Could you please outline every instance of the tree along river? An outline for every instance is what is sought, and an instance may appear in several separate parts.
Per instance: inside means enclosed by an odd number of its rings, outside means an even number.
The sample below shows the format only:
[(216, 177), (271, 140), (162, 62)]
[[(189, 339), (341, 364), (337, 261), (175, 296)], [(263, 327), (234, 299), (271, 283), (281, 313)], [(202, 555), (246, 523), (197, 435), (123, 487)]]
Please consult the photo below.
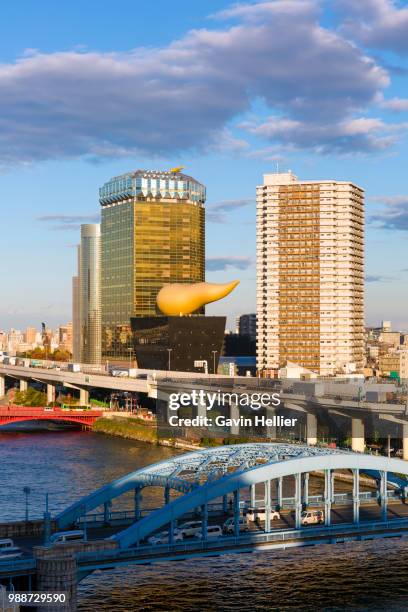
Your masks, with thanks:
[[(264, 610), (356, 610), (400, 611), (408, 609), (408, 588), (406, 578), (408, 567), (408, 539), (391, 539), (366, 542), (317, 546), (276, 552), (232, 555), (214, 558), (129, 567), (95, 573), (79, 584), (79, 611), (129, 612), (161, 610), (165, 611)], [(58, 432), (0, 433), (0, 521), (23, 519), (25, 514), (25, 498), (22, 487), (30, 486), (29, 513), (32, 518), (42, 516), (45, 503), (45, 493), (49, 493), (50, 510), (54, 514), (96, 488), (126, 473), (173, 455), (176, 451), (139, 442), (79, 431)], [(161, 504), (163, 490), (155, 489), (145, 490), (144, 503), (146, 507), (155, 507)], [(114, 506), (114, 510), (131, 508), (132, 498), (130, 494)]]

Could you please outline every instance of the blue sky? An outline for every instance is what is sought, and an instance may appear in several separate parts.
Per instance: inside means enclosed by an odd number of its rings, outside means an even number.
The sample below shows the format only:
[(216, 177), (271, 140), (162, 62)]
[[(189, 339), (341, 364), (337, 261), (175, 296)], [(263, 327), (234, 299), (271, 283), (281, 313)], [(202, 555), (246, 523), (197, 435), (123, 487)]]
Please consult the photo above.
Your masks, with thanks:
[(231, 323), (237, 314), (255, 310), (255, 186), (262, 182), (262, 173), (291, 168), (300, 178), (351, 180), (362, 186), (367, 193), (366, 275), (366, 318), (368, 325), (390, 318), (396, 328), (408, 329), (408, 187), (407, 183), (408, 77), (408, 3), (389, 0), (278, 0), (233, 4), (223, 1), (156, 0), (150, 3), (132, 0), (93, 0), (64, 2), (22, 0), (3, 4), (0, 28), (0, 192), (2, 253), (1, 273), (0, 328), (38, 326), (43, 319), (52, 326), (70, 319), (71, 282), (79, 224), (98, 218), (98, 188), (111, 176), (138, 168), (168, 168), (179, 164), (207, 186), (207, 280), (221, 283), (238, 277), (242, 284), (223, 302), (208, 308), (208, 313), (228, 312)]

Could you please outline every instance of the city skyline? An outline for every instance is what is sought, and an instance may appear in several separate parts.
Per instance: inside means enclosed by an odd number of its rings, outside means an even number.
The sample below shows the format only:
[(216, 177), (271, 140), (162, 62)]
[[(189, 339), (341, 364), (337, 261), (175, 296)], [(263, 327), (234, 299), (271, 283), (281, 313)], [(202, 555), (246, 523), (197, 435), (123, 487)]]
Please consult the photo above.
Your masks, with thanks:
[[(184, 10), (186, 1), (137, 8), (125, 0), (112, 7), (109, 17), (90, 3), (85, 10), (77, 3), (52, 10), (48, 1), (35, 11), (6, 7), (8, 23), (19, 23), (12, 36), (4, 30), (0, 50), (3, 65), (0, 71), (0, 91), (8, 104), (3, 113), (12, 129), (6, 135), (7, 151), (0, 151), (0, 188), (5, 226), (2, 243), (12, 262), (0, 270), (7, 290), (0, 306), (0, 328), (24, 327), (46, 321), (51, 327), (70, 319), (70, 277), (75, 273), (78, 226), (82, 223), (98, 222), (98, 187), (110, 176), (143, 167), (168, 169), (180, 163), (207, 188), (207, 280), (221, 283), (236, 275), (242, 282), (227, 303), (208, 307), (208, 315), (228, 310), (230, 329), (237, 315), (255, 310), (255, 188), (264, 173), (291, 168), (304, 179), (328, 179), (352, 181), (364, 187), (367, 196), (366, 323), (373, 325), (390, 318), (395, 328), (408, 329), (404, 305), (408, 297), (406, 265), (408, 198), (404, 175), (408, 102), (405, 97), (407, 4), (381, 0), (352, 3), (340, 0), (332, 4), (305, 1), (246, 3), (211, 2)], [(304, 52), (306, 65), (293, 47), (291, 60), (281, 35), (289, 23)], [(113, 105), (118, 104), (118, 117), (108, 117), (104, 104), (93, 102), (87, 80), (95, 92), (105, 90)], [(116, 21), (123, 12), (136, 16), (142, 27), (106, 28), (108, 21)], [(155, 76), (159, 92), (135, 90), (133, 84)], [(118, 101), (111, 71), (117, 69), (131, 84), (125, 88), (120, 84)], [(157, 9), (164, 16), (158, 29), (153, 17)], [(50, 119), (45, 125), (36, 109), (40, 106)], [(48, 29), (34, 27), (47, 14)], [(161, 93), (165, 90), (176, 94), (177, 104)], [(241, 56), (240, 48), (252, 48), (247, 60)], [(198, 92), (193, 86), (195, 73), (203, 88)], [(207, 64), (201, 68), (196, 60), (204, 54)], [(313, 72), (308, 70), (307, 57), (313, 58)], [(184, 80), (186, 56), (190, 81)], [(42, 83), (42, 95), (32, 83)], [(88, 65), (95, 74), (90, 80)], [(15, 130), (16, 121), (23, 129)]]

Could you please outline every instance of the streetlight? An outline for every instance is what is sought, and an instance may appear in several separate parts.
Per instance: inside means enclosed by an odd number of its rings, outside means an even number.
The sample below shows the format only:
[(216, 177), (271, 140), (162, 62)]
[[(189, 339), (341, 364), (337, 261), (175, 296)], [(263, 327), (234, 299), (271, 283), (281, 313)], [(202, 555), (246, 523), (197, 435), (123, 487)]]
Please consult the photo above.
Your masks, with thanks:
[(213, 356), (213, 373), (216, 374), (216, 355), (218, 351), (216, 350), (212, 350)]
[(28, 498), (31, 492), (31, 491), (30, 487), (25, 486), (23, 489), (23, 492), (25, 496), (25, 521), (28, 522), (29, 518), (29, 511)]
[(168, 354), (168, 371), (170, 371), (171, 367), (171, 351), (174, 349), (170, 348), (167, 348)]

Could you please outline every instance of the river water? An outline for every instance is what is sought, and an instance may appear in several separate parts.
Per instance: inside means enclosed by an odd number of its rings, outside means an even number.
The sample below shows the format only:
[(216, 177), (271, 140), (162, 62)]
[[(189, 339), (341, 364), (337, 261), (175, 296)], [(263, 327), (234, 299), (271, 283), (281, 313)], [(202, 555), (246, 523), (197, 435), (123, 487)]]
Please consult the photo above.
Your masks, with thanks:
[[(79, 610), (88, 612), (189, 611), (272, 610), (377, 611), (408, 611), (408, 541), (392, 539), (369, 542), (327, 545), (267, 553), (233, 555), (217, 558), (121, 568), (114, 571), (96, 573), (81, 582), (79, 588)], [(44, 509), (45, 492), (49, 492), (50, 510), (55, 513), (85, 494), (121, 475), (174, 454), (174, 450), (87, 432), (0, 433), (0, 521), (24, 518), (25, 509), (23, 486), (30, 486), (29, 509), (30, 517), (41, 516)], [(145, 498), (146, 505), (153, 507), (159, 502), (157, 489), (152, 489)], [(124, 507), (130, 506), (131, 500), (124, 499)]]

